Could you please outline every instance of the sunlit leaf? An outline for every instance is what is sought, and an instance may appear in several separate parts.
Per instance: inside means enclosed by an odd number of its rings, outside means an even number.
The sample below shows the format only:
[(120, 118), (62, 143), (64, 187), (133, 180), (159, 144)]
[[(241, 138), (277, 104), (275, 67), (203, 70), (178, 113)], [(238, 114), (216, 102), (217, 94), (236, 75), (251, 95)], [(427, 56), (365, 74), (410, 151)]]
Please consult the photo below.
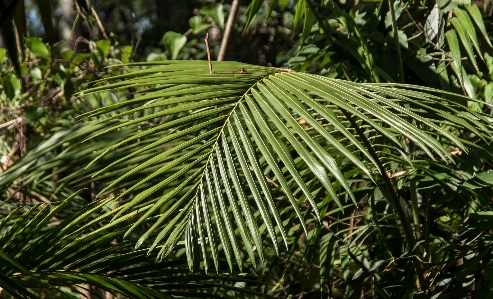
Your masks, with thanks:
[(181, 49), (183, 48), (187, 41), (186, 37), (180, 34), (175, 32), (169, 31), (164, 34), (163, 38), (163, 42), (167, 51), (171, 56), (171, 59), (176, 59)]
[(198, 34), (200, 32), (209, 28), (210, 28), (211, 24), (209, 22), (203, 21), (202, 17), (198, 16), (194, 16), (189, 19), (189, 23), (191, 28), (192, 29), (194, 34)]
[(32, 37), (26, 39), (26, 46), (37, 56), (41, 58), (48, 59), (49, 59), (50, 55), (50, 51), (42, 41), (40, 38)]
[(425, 23), (424, 30), (426, 38), (432, 41), (436, 37), (439, 32), (440, 16), (440, 11), (438, 5), (439, 4), (435, 4), (433, 8), (427, 18)]
[(6, 74), (1, 77), (2, 86), (8, 98), (11, 99), (15, 98), (16, 96), (20, 94), (21, 90), (21, 83), (19, 79), (13, 74)]
[(202, 7), (200, 10), (201, 13), (208, 16), (212, 18), (217, 25), (221, 28), (224, 28), (224, 19), (225, 17), (222, 4), (218, 3), (213, 3), (208, 6)]

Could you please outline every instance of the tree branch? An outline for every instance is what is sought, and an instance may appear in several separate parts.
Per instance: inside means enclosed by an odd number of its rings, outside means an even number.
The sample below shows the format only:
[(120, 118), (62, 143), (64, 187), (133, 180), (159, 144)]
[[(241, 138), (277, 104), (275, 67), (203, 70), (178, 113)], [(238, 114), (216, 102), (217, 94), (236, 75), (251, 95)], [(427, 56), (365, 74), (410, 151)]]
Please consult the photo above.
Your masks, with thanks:
[(239, 0), (233, 0), (225, 29), (222, 40), (219, 52), (217, 59), (217, 61), (223, 61), (231, 32), (233, 28), (239, 5)]
[(207, 53), (209, 69), (211, 75), (213, 72), (211, 60), (210, 50), (208, 40), (208, 31), (205, 36), (205, 41)]

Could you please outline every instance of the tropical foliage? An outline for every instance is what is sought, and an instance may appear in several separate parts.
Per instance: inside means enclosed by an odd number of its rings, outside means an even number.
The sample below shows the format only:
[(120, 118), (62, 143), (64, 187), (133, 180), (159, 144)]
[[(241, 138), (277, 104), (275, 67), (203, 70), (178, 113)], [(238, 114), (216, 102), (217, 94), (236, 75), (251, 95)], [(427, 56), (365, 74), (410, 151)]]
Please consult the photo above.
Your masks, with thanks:
[[(68, 71), (62, 63), (57, 66), (72, 78), (85, 71), (94, 75), (73, 87), (75, 112), (55, 115), (45, 111), (29, 124), (43, 135), (26, 148), (26, 154), (0, 174), (2, 193), (0, 234), (1, 284), (12, 297), (95, 296), (102, 291), (132, 298), (203, 297), (356, 298), (489, 298), (493, 277), (491, 225), (492, 174), (491, 169), (491, 75), (493, 71), (489, 24), (483, 20), (477, 6), (460, 3), (363, 2), (340, 5), (329, 0), (319, 3), (309, 0), (296, 2), (293, 29), (303, 25), (298, 53), (286, 64), (296, 70), (256, 66), (237, 62), (167, 61), (122, 64), (124, 52), (102, 42), (94, 43), (88, 56), (72, 55), (69, 60), (88, 61), (87, 68), (75, 67)], [(252, 1), (243, 21), (246, 29), (258, 14), (275, 14), (285, 3)], [(29, 56), (42, 57), (44, 43), (34, 47), (27, 42)], [(47, 59), (26, 65), (45, 74), (53, 67), (41, 65)], [(10, 94), (6, 82), (1, 87), (9, 101), (20, 100), (21, 92)], [(64, 82), (54, 76), (52, 85), (59, 83), (69, 101)], [(14, 67), (6, 66), (8, 76), (15, 82)], [(23, 95), (28, 101), (43, 94), (32, 92)]]

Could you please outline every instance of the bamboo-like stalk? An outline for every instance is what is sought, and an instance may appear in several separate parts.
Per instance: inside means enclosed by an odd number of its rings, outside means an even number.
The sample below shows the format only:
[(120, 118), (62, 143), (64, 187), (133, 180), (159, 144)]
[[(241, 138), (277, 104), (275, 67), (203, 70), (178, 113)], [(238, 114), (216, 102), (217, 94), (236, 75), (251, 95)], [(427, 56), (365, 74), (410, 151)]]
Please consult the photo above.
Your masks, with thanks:
[(239, 5), (239, 0), (233, 0), (225, 29), (221, 43), (220, 49), (218, 54), (217, 61), (223, 61), (226, 51), (230, 35), (233, 28), (237, 13)]
[(210, 50), (208, 40), (208, 32), (207, 32), (204, 39), (205, 39), (206, 49), (207, 51), (208, 63), (210, 74), (214, 73), (213, 72), (211, 60)]

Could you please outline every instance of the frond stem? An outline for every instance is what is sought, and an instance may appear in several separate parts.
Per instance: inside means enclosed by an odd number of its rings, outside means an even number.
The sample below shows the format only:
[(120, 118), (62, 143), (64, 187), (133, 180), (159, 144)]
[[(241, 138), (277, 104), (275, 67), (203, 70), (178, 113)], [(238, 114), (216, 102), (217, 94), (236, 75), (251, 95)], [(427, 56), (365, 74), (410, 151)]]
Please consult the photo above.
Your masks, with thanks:
[(207, 164), (208, 166), (209, 162), (213, 155), (215, 148), (219, 142), (219, 138), (223, 135), (224, 129), (238, 106), (244, 99), (245, 95), (247, 95), (251, 89), (255, 87), (259, 82), (263, 80), (263, 78), (251, 85), (245, 93), (244, 93), (231, 110), (224, 122), (220, 130), (217, 135), (216, 139), (213, 145), (212, 146), (209, 156), (205, 164), (204, 168), (205, 168), (199, 180), (199, 182), (201, 182), (207, 169)]

